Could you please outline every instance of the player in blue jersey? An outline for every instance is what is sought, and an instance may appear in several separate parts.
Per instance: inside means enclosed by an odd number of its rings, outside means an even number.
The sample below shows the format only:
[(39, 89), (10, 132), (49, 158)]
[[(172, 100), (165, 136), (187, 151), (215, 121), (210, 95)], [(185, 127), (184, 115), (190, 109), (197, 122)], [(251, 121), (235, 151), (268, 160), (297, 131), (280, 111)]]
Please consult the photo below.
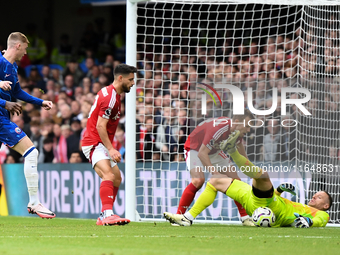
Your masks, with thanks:
[[(12, 115), (16, 114), (18, 115), (22, 113), (22, 107), (20, 103), (14, 102), (9, 102), (0, 98), (0, 106), (4, 108), (9, 111)], [(11, 82), (9, 81), (0, 81), (0, 89), (2, 89), (5, 91), (11, 90)], [(1, 147), (1, 143), (0, 145)]]
[(3, 143), (19, 153), (25, 158), (24, 165), (24, 171), (30, 200), (27, 207), (29, 213), (37, 214), (42, 218), (54, 218), (55, 214), (42, 205), (39, 200), (38, 193), (38, 174), (37, 169), (38, 151), (34, 146), (32, 142), (20, 128), (14, 123), (10, 121), (10, 113), (21, 113), (21, 108), (11, 102), (17, 99), (33, 104), (41, 106), (46, 110), (50, 110), (53, 105), (51, 101), (44, 101), (30, 95), (21, 89), (18, 78), (17, 71), (18, 66), (15, 61), (20, 61), (22, 57), (26, 54), (26, 50), (28, 46), (29, 42), (26, 36), (19, 32), (14, 32), (9, 35), (7, 42), (7, 48), (4, 52), (4, 56), (0, 53), (0, 110), (0, 143)]

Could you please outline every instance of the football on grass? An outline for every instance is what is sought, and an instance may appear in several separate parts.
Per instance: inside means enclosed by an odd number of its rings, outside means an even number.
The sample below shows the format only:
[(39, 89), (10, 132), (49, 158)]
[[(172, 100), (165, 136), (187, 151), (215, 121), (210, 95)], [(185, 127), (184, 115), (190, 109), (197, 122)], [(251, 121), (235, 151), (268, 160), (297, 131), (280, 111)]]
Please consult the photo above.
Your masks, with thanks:
[(274, 224), (275, 220), (275, 216), (273, 212), (270, 208), (266, 207), (259, 207), (254, 211), (252, 215), (252, 219), (255, 225), (259, 227), (270, 227)]

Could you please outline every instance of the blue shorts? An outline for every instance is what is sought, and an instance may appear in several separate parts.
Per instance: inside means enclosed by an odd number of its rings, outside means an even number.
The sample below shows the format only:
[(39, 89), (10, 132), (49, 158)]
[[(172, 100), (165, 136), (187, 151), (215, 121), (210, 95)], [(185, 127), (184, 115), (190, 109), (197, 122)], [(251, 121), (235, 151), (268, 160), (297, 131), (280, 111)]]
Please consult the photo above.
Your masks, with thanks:
[(18, 143), (26, 136), (25, 132), (20, 129), (16, 124), (12, 122), (7, 118), (0, 118), (0, 144), (1, 142), (10, 147), (14, 146)]

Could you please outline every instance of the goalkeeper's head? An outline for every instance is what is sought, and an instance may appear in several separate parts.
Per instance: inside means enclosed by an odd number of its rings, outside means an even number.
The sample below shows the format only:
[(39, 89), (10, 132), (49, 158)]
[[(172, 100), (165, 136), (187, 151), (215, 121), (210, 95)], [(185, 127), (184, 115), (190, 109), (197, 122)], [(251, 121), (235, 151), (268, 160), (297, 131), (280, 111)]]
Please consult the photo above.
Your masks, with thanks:
[(324, 211), (329, 210), (332, 205), (333, 201), (332, 197), (330, 195), (327, 191), (320, 191), (316, 193), (315, 193), (312, 198), (309, 202), (308, 205), (317, 209), (320, 210)]
[(232, 117), (231, 128), (230, 127), (231, 132), (238, 130), (240, 131), (240, 136), (242, 136), (246, 133), (250, 131), (250, 125), (251, 121), (249, 120), (254, 120), (255, 118), (249, 109), (245, 109), (244, 112), (244, 114), (240, 115), (235, 115)]

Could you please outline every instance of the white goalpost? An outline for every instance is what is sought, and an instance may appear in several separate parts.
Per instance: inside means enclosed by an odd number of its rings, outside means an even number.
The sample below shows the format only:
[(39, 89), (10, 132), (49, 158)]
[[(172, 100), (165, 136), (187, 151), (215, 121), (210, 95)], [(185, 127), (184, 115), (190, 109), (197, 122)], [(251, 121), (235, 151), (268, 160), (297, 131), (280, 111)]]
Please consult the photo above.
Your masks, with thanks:
[[(126, 148), (125, 165), (126, 217), (134, 221), (160, 220), (164, 211), (175, 213), (183, 191), (190, 182), (190, 174), (186, 168), (183, 149), (186, 138), (197, 125), (208, 118), (224, 116), (231, 117), (235, 106), (241, 104), (234, 101), (229, 85), (236, 87), (244, 97), (243, 106), (263, 111), (273, 109), (271, 113), (264, 116), (257, 114), (250, 132), (243, 138), (248, 158), (257, 165), (273, 170), (272, 180), (275, 187), (282, 182), (292, 182), (298, 189), (298, 195), (294, 197), (287, 193), (283, 196), (305, 204), (316, 191), (325, 190), (333, 197), (334, 203), (329, 212), (331, 224), (337, 225), (340, 221), (339, 203), (340, 179), (340, 1), (297, 0), (232, 0), (171, 0), (139, 1), (127, 0), (126, 39), (126, 63), (138, 67), (136, 86), (126, 96)], [(196, 219), (203, 222), (223, 222), (234, 223), (240, 221), (237, 208), (233, 201), (219, 192), (215, 202)], [(307, 96), (303, 93), (297, 93), (289, 88), (309, 90), (311, 98), (302, 104), (312, 115), (307, 115), (295, 104), (280, 105), (283, 99), (302, 99)], [(250, 179), (240, 173), (241, 180), (251, 183)], [(278, 99), (277, 107), (273, 108), (273, 99), (276, 95)], [(203, 185), (196, 197), (205, 189)]]

